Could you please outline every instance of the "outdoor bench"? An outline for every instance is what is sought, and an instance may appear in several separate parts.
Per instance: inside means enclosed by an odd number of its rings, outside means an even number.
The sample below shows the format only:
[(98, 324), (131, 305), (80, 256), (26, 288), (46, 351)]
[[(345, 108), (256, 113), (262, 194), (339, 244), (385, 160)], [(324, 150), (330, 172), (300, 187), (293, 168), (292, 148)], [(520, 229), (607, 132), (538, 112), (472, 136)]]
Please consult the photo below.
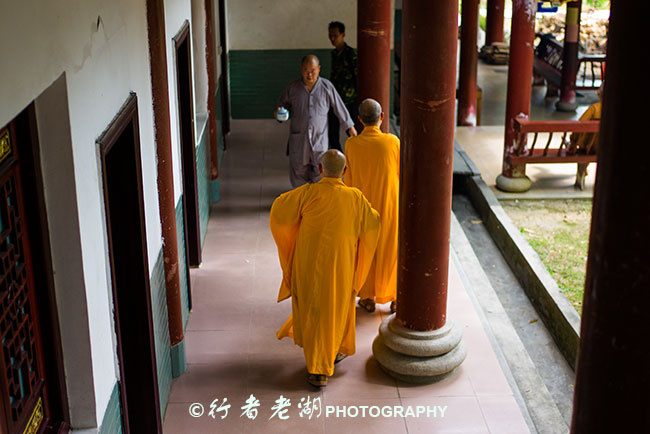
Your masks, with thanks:
[[(533, 70), (536, 76), (541, 77), (545, 80), (549, 88), (547, 92), (547, 96), (557, 96), (557, 91), (561, 86), (561, 82), (563, 62), (563, 44), (553, 38), (543, 35), (535, 50), (535, 55), (533, 61)], [(601, 54), (586, 54), (578, 53), (578, 61), (579, 63), (574, 90), (595, 90), (600, 87), (605, 71), (605, 55)]]
[[(589, 163), (597, 161), (596, 148), (600, 121), (580, 121), (576, 120), (564, 121), (538, 121), (530, 120), (524, 117), (517, 117), (513, 119), (515, 136), (513, 146), (505, 158), (513, 166), (530, 164), (551, 163)], [(576, 142), (571, 142), (571, 133), (582, 133), (589, 134), (582, 137), (582, 149), (576, 149)], [(576, 181), (584, 189), (584, 172)]]

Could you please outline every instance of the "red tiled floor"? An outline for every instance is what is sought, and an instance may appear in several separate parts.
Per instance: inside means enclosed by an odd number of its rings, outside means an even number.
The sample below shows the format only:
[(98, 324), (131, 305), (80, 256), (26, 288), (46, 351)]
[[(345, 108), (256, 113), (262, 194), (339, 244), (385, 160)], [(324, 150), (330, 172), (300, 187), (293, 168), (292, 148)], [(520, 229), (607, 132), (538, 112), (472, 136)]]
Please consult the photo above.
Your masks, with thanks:
[(517, 403), (512, 396), (508, 395), (493, 396), (485, 395), (477, 398), (491, 433), (508, 434), (513, 434), (528, 433), (529, 431), (527, 426), (523, 420)]
[[(436, 408), (436, 414), (431, 413), (429, 417), (425, 416), (405, 418), (409, 434), (414, 434), (418, 433), (427, 434), (489, 434), (490, 432), (482, 413), (481, 408), (475, 396), (440, 397), (433, 395), (429, 397), (409, 398), (402, 398), (402, 405), (415, 407), (420, 406), (427, 408)], [(492, 434), (501, 434), (497, 432)]]
[[(357, 353), (339, 364), (327, 387), (319, 390), (305, 383), (306, 372), (302, 350), (289, 339), (277, 340), (274, 334), (291, 312), (291, 301), (276, 302), (281, 275), (275, 247), (268, 226), (268, 211), (274, 197), (289, 188), (284, 149), (286, 142), (286, 125), (279, 126), (273, 121), (233, 121), (232, 138), (221, 165), (221, 201), (212, 208), (201, 267), (191, 270), (193, 307), (186, 331), (187, 372), (173, 382), (164, 427), (164, 434), (225, 433), (351, 433), (485, 433), (500, 434), (529, 432), (527, 426), (473, 304), (466, 292), (452, 262), (450, 268), (448, 314), (463, 327), (468, 357), (454, 375), (436, 384), (416, 386), (400, 382), (385, 374), (372, 356), (371, 347), (381, 321), (389, 315), (389, 304), (378, 305), (376, 313), (370, 314), (357, 307)], [(445, 406), (444, 416), (439, 412), (436, 417), (380, 414), (352, 417), (335, 412), (336, 406), (383, 409)], [(210, 404), (217, 398), (227, 398), (231, 406), (225, 419), (209, 417)], [(255, 420), (242, 415), (242, 407), (251, 395), (260, 402)], [(281, 397), (291, 400), (286, 419), (280, 419), (273, 408)], [(307, 399), (320, 405), (321, 414), (310, 419), (304, 411)], [(190, 415), (190, 404), (203, 404), (204, 413), (200, 418)]]
[[(400, 400), (396, 398), (365, 398), (349, 397), (345, 399), (335, 399), (325, 397), (325, 411), (325, 432), (329, 434), (346, 433), (362, 433), (375, 434), (379, 433), (406, 434), (407, 430), (404, 418), (392, 416), (392, 409), (401, 406)], [(387, 410), (382, 414), (382, 408), (391, 408), (391, 414)]]
[(200, 417), (192, 417), (189, 412), (189, 407), (187, 403), (172, 403), (170, 402), (167, 407), (163, 429), (164, 434), (203, 434), (219, 432), (220, 433), (239, 433), (243, 432), (243, 419), (233, 412), (229, 412), (228, 416), (224, 419), (221, 419), (221, 413), (214, 418), (209, 416), (209, 403), (207, 403), (207, 409), (204, 408), (203, 413)]
[(369, 355), (365, 357), (359, 357), (355, 356), (349, 357), (336, 366), (334, 375), (329, 378), (329, 382), (323, 393), (327, 400), (350, 399), (368, 399), (375, 398), (380, 399), (399, 398), (395, 380), (384, 373), (374, 358)]
[(397, 383), (400, 397), (405, 398), (415, 398), (428, 397), (433, 395), (442, 397), (455, 396), (470, 396), (474, 394), (474, 390), (471, 383), (469, 376), (466, 372), (466, 368), (463, 363), (458, 369), (457, 373), (437, 383), (428, 385), (415, 385), (399, 381)]
[(227, 359), (223, 359), (217, 362), (208, 364), (189, 364), (185, 374), (174, 380), (172, 391), (168, 401), (175, 403), (187, 403), (200, 402), (206, 405), (216, 399), (226, 398), (230, 401), (247, 397), (246, 381), (248, 373), (248, 362), (246, 358), (237, 359), (232, 356)]

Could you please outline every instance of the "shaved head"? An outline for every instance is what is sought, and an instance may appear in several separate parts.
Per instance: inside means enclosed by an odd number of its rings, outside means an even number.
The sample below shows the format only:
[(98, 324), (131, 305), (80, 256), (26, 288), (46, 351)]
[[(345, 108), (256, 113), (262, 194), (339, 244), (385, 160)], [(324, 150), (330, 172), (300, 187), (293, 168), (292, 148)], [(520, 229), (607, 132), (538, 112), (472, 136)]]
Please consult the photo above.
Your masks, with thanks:
[(318, 80), (320, 71), (320, 65), (318, 57), (312, 54), (309, 54), (303, 57), (301, 65), (301, 72), (303, 82), (307, 87), (310, 92)]
[(308, 54), (302, 58), (301, 65), (302, 66), (306, 65), (307, 64), (315, 63), (316, 65), (320, 65), (320, 63), (319, 59), (316, 55), (312, 54)]
[(380, 120), (382, 111), (381, 105), (375, 100), (370, 98), (368, 98), (361, 102), (359, 109), (359, 115), (365, 126), (366, 125), (377, 125)]
[(320, 160), (320, 164), (322, 167), (322, 175), (325, 177), (341, 178), (343, 174), (344, 170), (346, 166), (346, 160), (344, 154), (339, 151), (335, 149), (331, 149), (323, 154)]

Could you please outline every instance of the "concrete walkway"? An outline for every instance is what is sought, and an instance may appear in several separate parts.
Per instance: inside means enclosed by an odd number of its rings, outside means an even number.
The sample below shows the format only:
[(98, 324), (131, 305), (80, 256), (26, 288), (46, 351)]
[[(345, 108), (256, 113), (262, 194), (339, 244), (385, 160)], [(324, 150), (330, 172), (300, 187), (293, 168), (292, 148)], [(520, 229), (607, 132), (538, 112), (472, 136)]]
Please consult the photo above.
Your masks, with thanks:
[[(281, 273), (268, 223), (269, 207), (276, 196), (289, 189), (287, 162), (284, 152), (288, 129), (273, 121), (234, 121), (232, 136), (222, 164), (221, 181), (221, 201), (212, 208), (201, 268), (191, 270), (193, 306), (186, 333), (188, 371), (174, 381), (164, 423), (164, 434), (184, 434), (218, 432), (348, 433), (488, 433), (499, 434), (536, 432), (522, 399), (492, 334), (491, 328), (462, 279), (462, 266), (453, 255), (450, 268), (448, 314), (463, 326), (468, 356), (455, 375), (439, 383), (423, 386), (413, 386), (396, 381), (382, 371), (372, 356), (371, 346), (381, 320), (389, 313), (388, 305), (381, 306), (374, 315), (357, 309), (357, 354), (341, 363), (326, 388), (318, 390), (307, 384), (302, 350), (287, 339), (278, 342), (274, 334), (290, 313), (290, 302), (276, 303)], [(242, 408), (249, 401), (259, 400), (256, 417), (251, 420)], [(283, 398), (291, 400), (286, 413), (274, 413)], [(428, 410), (417, 417), (410, 415), (409, 408), (414, 412)], [(402, 408), (403, 416), (393, 414), (396, 407)], [(367, 416), (355, 413), (362, 410), (367, 406)], [(316, 410), (311, 418), (305, 410)], [(211, 404), (215, 409), (210, 417)]]

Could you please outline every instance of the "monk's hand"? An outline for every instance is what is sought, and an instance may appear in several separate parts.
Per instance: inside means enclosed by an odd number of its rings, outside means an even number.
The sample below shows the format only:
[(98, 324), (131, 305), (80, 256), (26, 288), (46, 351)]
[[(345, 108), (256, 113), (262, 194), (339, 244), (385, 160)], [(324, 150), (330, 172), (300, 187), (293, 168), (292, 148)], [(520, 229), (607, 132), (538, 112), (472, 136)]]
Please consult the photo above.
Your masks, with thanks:
[(358, 135), (356, 130), (353, 125), (352, 128), (351, 126), (347, 131), (347, 133), (349, 137), (353, 136), (357, 136)]

